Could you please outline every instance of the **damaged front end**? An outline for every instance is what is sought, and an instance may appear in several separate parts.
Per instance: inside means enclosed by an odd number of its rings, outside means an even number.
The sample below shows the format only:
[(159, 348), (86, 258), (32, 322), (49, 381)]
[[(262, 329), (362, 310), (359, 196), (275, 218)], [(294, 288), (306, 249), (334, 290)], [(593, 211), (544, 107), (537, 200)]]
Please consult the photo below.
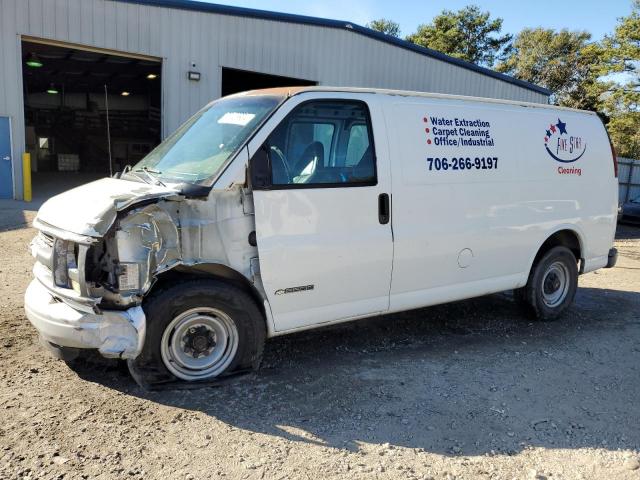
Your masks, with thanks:
[(98, 239), (58, 231), (41, 222), (35, 222), (41, 230), (31, 244), (32, 253), (36, 260), (33, 271), (35, 277), (25, 293), (25, 308), (27, 316), (40, 333), (42, 343), (59, 356), (62, 349), (96, 349), (107, 358), (134, 358), (143, 346), (145, 334), (145, 316), (140, 304), (116, 310), (105, 310), (101, 304), (102, 298), (96, 294), (95, 285), (84, 274), (94, 249), (102, 243)]
[(140, 305), (143, 295), (149, 291), (157, 275), (178, 265), (182, 260), (179, 229), (176, 221), (179, 203), (163, 201), (125, 212), (119, 216), (113, 228), (98, 242), (89, 249), (86, 266), (86, 276), (89, 286), (89, 292), (92, 296), (100, 298), (100, 307), (120, 309)]
[[(145, 335), (145, 316), (141, 306), (141, 290), (135, 291), (141, 280), (134, 279), (136, 267), (129, 267), (127, 261), (134, 265), (141, 257), (133, 251), (132, 243), (124, 240), (128, 231), (133, 236), (135, 229), (131, 224), (120, 228), (122, 214), (143, 202), (150, 206), (161, 199), (180, 198), (173, 190), (113, 179), (103, 179), (54, 197), (44, 204), (34, 222), (34, 227), (40, 231), (31, 244), (31, 251), (36, 261), (33, 270), (35, 277), (25, 295), (25, 308), (27, 316), (38, 330), (45, 345), (58, 352), (62, 349), (97, 349), (104, 357), (133, 358), (141, 351)], [(178, 244), (176, 228), (166, 216), (154, 213), (158, 218), (158, 222), (149, 222), (152, 228), (171, 223), (173, 234), (151, 235), (145, 235), (142, 248), (157, 249), (157, 245)], [(119, 282), (124, 282), (131, 277), (126, 294), (121, 294)], [(121, 236), (123, 240), (119, 246), (115, 240), (115, 235)], [(146, 265), (152, 253), (139, 264)], [(137, 278), (142, 279), (142, 272), (149, 269), (142, 268)]]
[[(134, 359), (140, 352), (144, 343), (146, 320), (142, 305), (143, 300), (163, 273), (173, 270), (201, 274), (213, 266), (221, 266), (261, 288), (256, 279), (257, 249), (246, 240), (254, 229), (253, 204), (250, 195), (240, 185), (214, 192), (206, 198), (188, 199), (169, 188), (159, 189), (153, 186), (154, 192), (137, 192), (137, 198), (110, 198), (108, 209), (98, 201), (94, 202), (97, 211), (86, 217), (94, 219), (92, 224), (80, 225), (78, 219), (52, 218), (49, 208), (43, 208), (34, 222), (39, 231), (31, 246), (36, 262), (34, 268), (35, 279), (25, 295), (25, 307), (28, 317), (40, 333), (44, 343), (55, 348), (82, 348), (97, 349), (104, 357)], [(86, 186), (87, 198), (96, 197), (96, 184), (130, 181), (105, 179)], [(63, 199), (56, 197), (57, 211), (69, 211), (69, 203), (64, 209)], [(76, 232), (58, 226), (67, 222)]]

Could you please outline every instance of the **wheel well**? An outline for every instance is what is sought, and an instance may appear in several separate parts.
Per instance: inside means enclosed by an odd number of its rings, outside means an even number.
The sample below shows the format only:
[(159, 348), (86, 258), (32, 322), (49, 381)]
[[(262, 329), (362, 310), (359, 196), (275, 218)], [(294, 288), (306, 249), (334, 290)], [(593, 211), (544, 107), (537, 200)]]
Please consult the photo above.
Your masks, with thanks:
[(534, 260), (533, 265), (536, 265), (541, 258), (551, 249), (558, 246), (563, 246), (571, 250), (575, 257), (577, 262), (581, 260), (582, 257), (581, 252), (581, 246), (579, 238), (574, 231), (566, 229), (556, 232), (545, 241), (540, 248)]
[(266, 322), (266, 316), (264, 302), (263, 298), (253, 284), (246, 277), (226, 265), (211, 263), (204, 264), (197, 264), (188, 266), (180, 265), (157, 276), (156, 281), (147, 295), (160, 286), (168, 283), (172, 283), (189, 278), (215, 278), (231, 284), (249, 293), (254, 300), (256, 304)]

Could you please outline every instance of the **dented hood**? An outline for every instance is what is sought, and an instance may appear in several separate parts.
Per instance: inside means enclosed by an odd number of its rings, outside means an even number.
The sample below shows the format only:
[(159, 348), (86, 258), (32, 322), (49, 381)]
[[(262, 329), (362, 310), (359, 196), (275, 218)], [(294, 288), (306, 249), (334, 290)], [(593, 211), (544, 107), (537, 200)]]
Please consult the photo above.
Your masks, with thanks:
[(35, 223), (42, 222), (66, 231), (81, 235), (93, 237), (100, 237), (106, 233), (115, 220), (117, 212), (126, 208), (138, 202), (156, 198), (164, 198), (179, 195), (179, 192), (169, 187), (158, 186), (127, 180), (111, 178), (104, 178), (75, 188), (53, 197), (46, 201), (39, 210)]

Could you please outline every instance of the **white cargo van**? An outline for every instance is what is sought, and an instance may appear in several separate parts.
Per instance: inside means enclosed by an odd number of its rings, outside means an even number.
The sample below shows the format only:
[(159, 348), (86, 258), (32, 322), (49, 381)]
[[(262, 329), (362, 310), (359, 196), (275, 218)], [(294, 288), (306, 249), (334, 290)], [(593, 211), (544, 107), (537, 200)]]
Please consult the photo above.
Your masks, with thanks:
[(575, 296), (578, 274), (615, 265), (616, 251), (612, 248), (617, 212), (617, 166), (605, 129), (596, 114), (536, 104), (396, 91), (315, 87), (255, 91), (223, 98), (206, 106), (138, 164), (114, 178), (105, 178), (56, 196), (42, 206), (33, 225), (40, 231), (32, 244), (35, 278), (25, 294), (26, 313), (47, 346), (65, 359), (82, 349), (97, 349), (103, 356), (127, 359), (135, 379), (146, 387), (177, 380), (209, 380), (258, 367), (265, 338), (324, 325), (510, 290), (535, 318), (552, 319), (563, 313)]

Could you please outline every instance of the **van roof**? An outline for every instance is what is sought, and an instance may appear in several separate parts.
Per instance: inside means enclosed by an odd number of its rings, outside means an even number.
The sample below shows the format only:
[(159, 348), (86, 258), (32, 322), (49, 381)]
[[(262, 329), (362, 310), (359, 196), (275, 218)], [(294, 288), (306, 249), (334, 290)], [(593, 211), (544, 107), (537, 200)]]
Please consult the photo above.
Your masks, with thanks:
[(587, 113), (596, 116), (595, 112), (547, 104), (528, 102), (516, 100), (497, 99), (485, 97), (478, 97), (459, 95), (400, 90), (358, 87), (307, 86), (292, 86), (253, 90), (236, 94), (237, 95), (273, 95), (285, 97), (289, 97), (308, 92), (318, 92), (363, 93), (378, 94), (392, 96), (409, 97), (432, 98), (456, 100), (462, 100), (496, 104), (515, 105), (532, 108), (540, 108)]

